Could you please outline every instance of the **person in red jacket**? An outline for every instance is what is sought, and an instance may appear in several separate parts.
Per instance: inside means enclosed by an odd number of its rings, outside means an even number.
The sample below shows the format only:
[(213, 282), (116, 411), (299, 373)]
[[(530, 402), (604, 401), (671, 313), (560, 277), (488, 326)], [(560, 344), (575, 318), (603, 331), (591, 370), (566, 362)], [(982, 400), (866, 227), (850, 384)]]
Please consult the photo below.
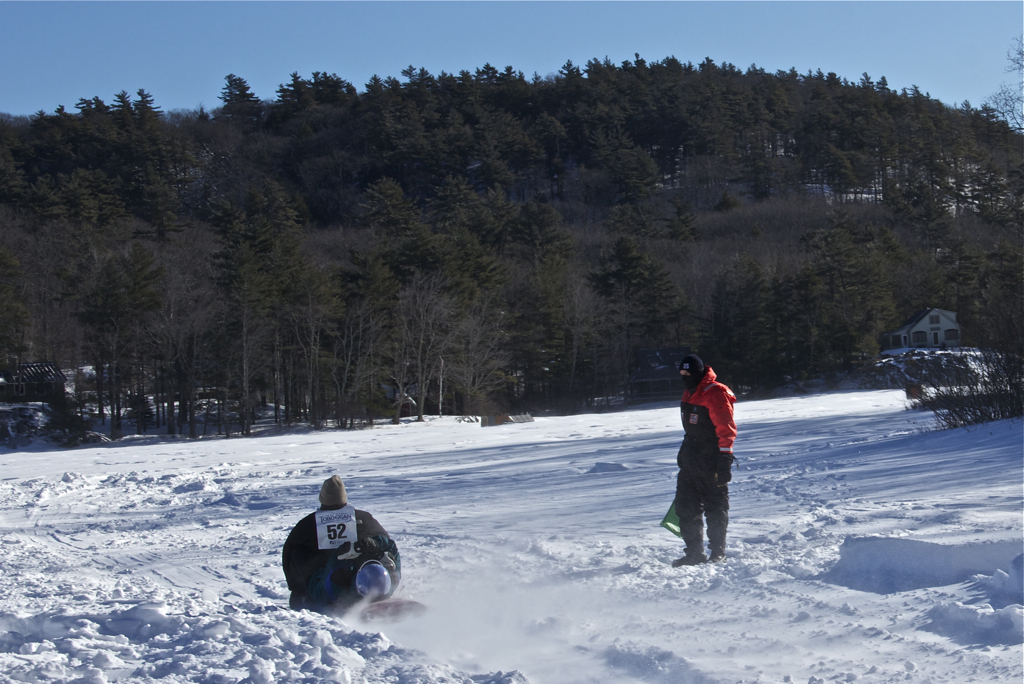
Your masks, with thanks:
[(680, 522), (680, 533), (685, 543), (685, 555), (672, 563), (673, 567), (701, 564), (709, 560), (704, 551), (703, 527), (706, 516), (711, 563), (724, 562), (729, 505), (728, 484), (734, 459), (733, 444), (737, 433), (733, 408), (736, 397), (726, 385), (716, 381), (716, 375), (711, 367), (706, 367), (698, 356), (690, 354), (681, 361), (679, 371), (686, 387), (681, 400), (681, 417), (685, 434), (677, 459), (679, 469), (674, 507)]

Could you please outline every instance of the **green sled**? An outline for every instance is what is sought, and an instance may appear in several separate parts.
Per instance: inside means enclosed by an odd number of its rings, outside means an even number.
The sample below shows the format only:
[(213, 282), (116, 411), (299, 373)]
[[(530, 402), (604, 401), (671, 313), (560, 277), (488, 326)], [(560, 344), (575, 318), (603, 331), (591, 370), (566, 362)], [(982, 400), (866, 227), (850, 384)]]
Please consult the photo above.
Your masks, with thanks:
[(678, 516), (674, 508), (674, 500), (660, 524), (660, 525), (668, 530), (677, 536), (681, 538), (681, 530)]

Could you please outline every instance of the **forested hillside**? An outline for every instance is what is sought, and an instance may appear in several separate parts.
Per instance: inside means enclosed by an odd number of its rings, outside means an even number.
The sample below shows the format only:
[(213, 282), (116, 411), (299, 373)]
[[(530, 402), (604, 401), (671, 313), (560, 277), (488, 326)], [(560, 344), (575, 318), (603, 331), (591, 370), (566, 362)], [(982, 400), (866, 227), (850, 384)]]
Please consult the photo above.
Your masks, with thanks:
[(445, 412), (580, 410), (623, 395), (637, 349), (689, 345), (741, 393), (769, 388), (792, 379), (852, 366), (878, 352), (879, 335), (924, 307), (957, 311), (966, 344), (1005, 347), (1024, 339), (1022, 228), (1024, 224), (1024, 136), (989, 108), (949, 107), (914, 89), (897, 92), (864, 74), (856, 83), (831, 73), (768, 72), (712, 62), (631, 62), (591, 61), (582, 69), (570, 63), (548, 79), (491, 67), (437, 76), (409, 66), (398, 78), (372, 79), (361, 91), (334, 73), (293, 74), (271, 101), (258, 99), (241, 76), (227, 75), (219, 109), (163, 112), (146, 90), (80, 100), (73, 108), (27, 117), (0, 116), (0, 355), (14, 361), (52, 360), (67, 368), (95, 366), (99, 396), (87, 407), (118, 430), (124, 415), (146, 416), (192, 435), (204, 416), (232, 417), (234, 430), (247, 431), (257, 406), (280, 405), (279, 420), (351, 425), (396, 411), (392, 388), (407, 388), (420, 410), (436, 413), (442, 377)]

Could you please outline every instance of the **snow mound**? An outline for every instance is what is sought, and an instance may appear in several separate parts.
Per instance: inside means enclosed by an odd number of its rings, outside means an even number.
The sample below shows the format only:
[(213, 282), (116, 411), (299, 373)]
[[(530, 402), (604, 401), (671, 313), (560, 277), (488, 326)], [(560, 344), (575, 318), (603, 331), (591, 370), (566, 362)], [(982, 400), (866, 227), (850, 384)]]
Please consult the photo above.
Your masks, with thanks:
[(975, 587), (979, 589), (987, 596), (989, 603), (998, 608), (1013, 604), (1024, 604), (1024, 554), (1020, 554), (1013, 559), (1008, 572), (998, 569), (992, 576), (979, 575), (975, 577)]
[(590, 474), (616, 472), (620, 472), (630, 470), (625, 464), (610, 462), (597, 462), (591, 469), (586, 472)]
[(945, 545), (901, 538), (847, 537), (841, 546), (839, 561), (819, 579), (856, 590), (884, 594), (888, 594), (930, 587), (946, 586), (966, 581), (979, 574), (992, 575), (996, 569), (1010, 566), (1014, 558), (1021, 553), (1022, 541), (951, 545)]
[(606, 649), (604, 657), (609, 665), (623, 672), (625, 675), (656, 684), (716, 684), (719, 680), (708, 677), (694, 668), (684, 659), (669, 651), (655, 647), (645, 647), (630, 643), (628, 644), (617, 644)]
[(471, 679), (475, 684), (529, 684), (529, 680), (519, 671), (503, 672), (500, 671), (490, 675), (482, 675), (472, 676)]
[(395, 645), (384, 635), (351, 630), (343, 621), (307, 612), (294, 612), (255, 603), (209, 612), (211, 604), (180, 597), (174, 606), (164, 601), (140, 602), (107, 601), (91, 613), (51, 611), (34, 615), (0, 614), (0, 665), (8, 679), (0, 674), (0, 681), (93, 682), (98, 684), (127, 677), (236, 684), (269, 684), (274, 681), (324, 681), (350, 684), (359, 681), (413, 681), (423, 684), (473, 683), (488, 684), (530, 684), (520, 672), (468, 675), (446, 665), (431, 662), (421, 653)]
[(1024, 643), (1024, 606), (1018, 605), (1009, 606), (996, 610), (991, 605), (969, 606), (957, 601), (937, 605), (928, 611), (927, 616), (931, 622), (923, 627), (923, 629), (948, 637), (962, 644), (1007, 645)]

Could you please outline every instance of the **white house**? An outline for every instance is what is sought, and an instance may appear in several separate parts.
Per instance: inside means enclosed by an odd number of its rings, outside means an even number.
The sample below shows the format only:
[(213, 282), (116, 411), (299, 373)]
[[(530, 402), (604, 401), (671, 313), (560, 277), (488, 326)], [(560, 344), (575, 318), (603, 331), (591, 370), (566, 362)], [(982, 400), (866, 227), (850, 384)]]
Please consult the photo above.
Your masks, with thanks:
[(943, 348), (960, 346), (961, 330), (956, 320), (957, 314), (949, 311), (933, 308), (916, 313), (905, 325), (882, 335), (881, 345), (883, 350), (905, 348)]

